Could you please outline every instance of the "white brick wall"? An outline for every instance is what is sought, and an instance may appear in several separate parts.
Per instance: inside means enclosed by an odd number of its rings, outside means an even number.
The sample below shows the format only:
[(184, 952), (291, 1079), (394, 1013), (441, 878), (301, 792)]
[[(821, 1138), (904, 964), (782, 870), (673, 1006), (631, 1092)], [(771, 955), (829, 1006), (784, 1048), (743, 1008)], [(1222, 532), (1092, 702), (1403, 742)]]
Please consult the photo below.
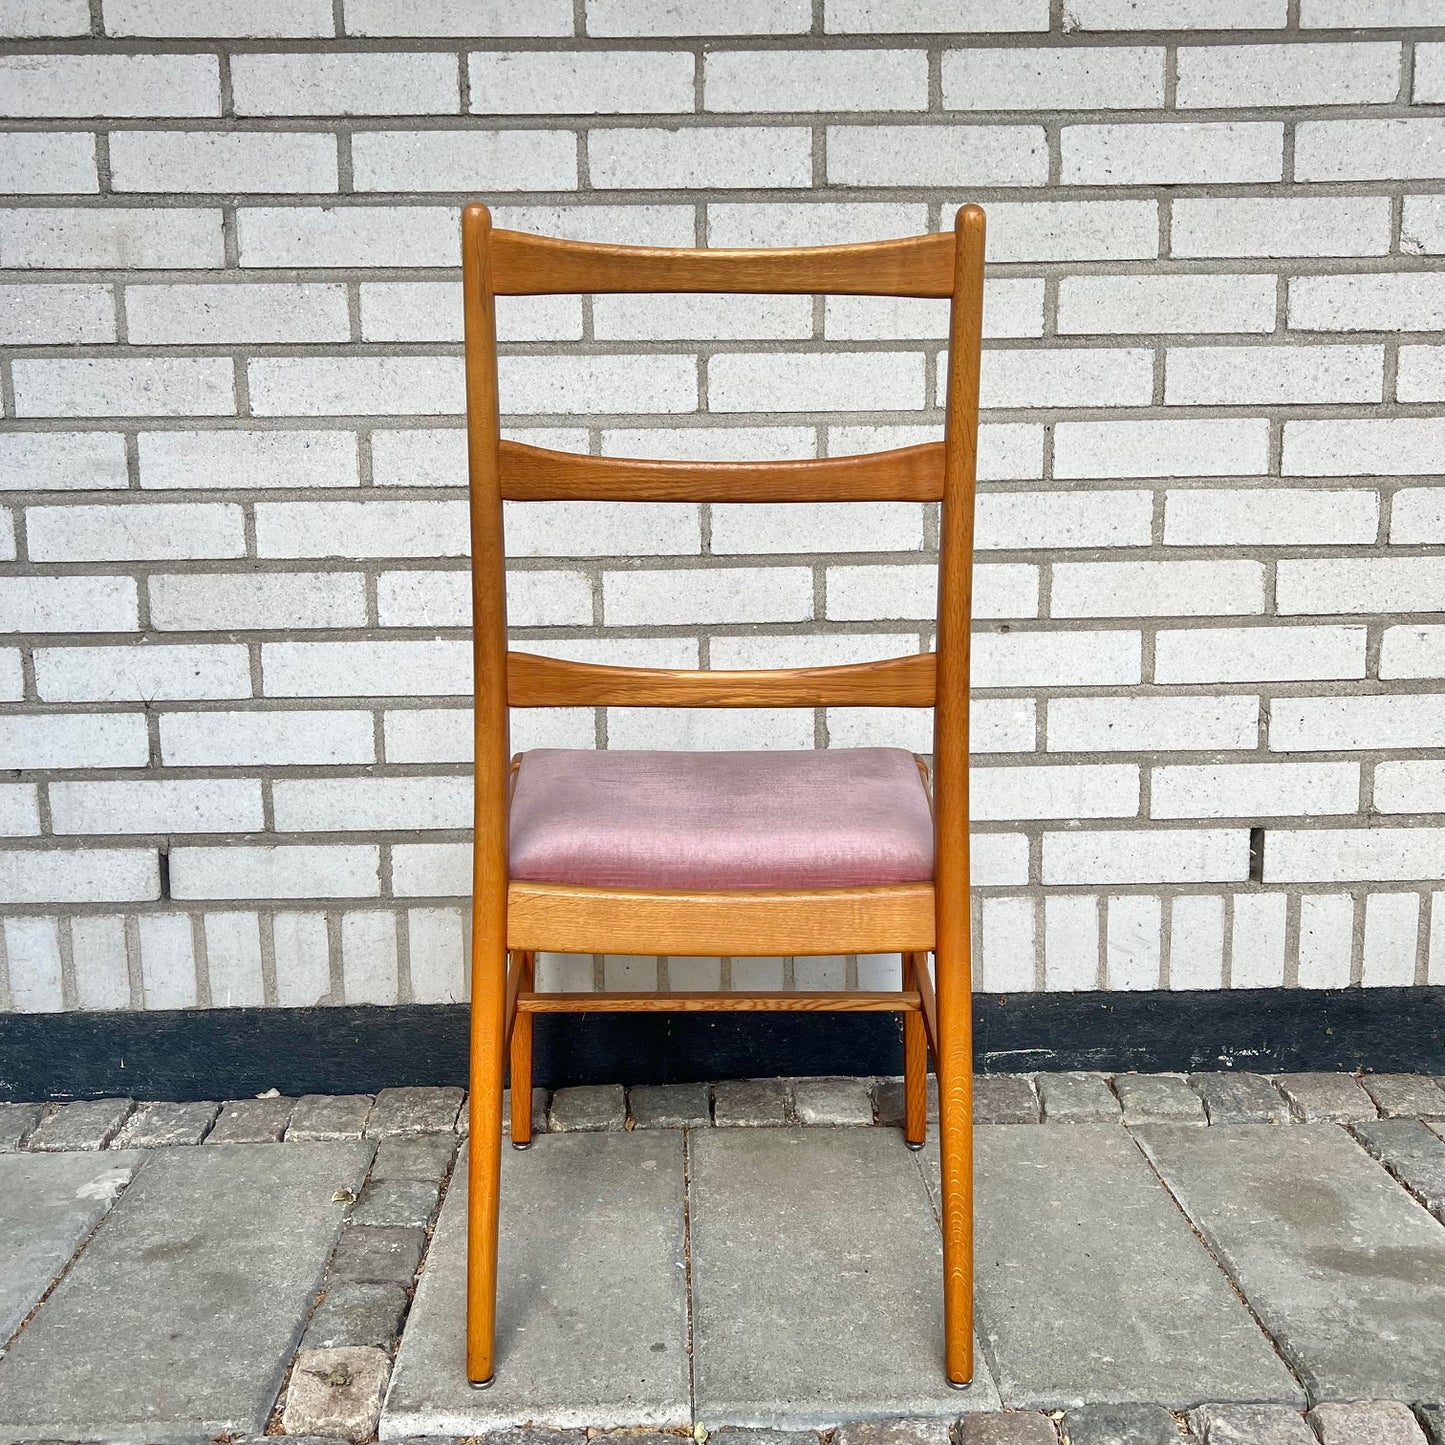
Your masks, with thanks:
[[(104, 0), (5, 8), (0, 84), (0, 1010), (445, 1002), (465, 998), (471, 681), (457, 209), (480, 195), (503, 225), (611, 242), (761, 246), (866, 240), (945, 228), (964, 199), (986, 205), (990, 231), (973, 655), (978, 982), (997, 990), (1368, 986), (1445, 979), (1445, 777), (1442, 460), (1445, 452), (1444, 48), (1419, 0), (975, 0), (734, 0), (538, 0), (525, 6), (371, 0)], [(934, 439), (946, 366), (946, 307), (936, 302), (750, 297), (505, 299), (498, 309), (507, 433), (543, 445), (615, 455), (742, 458), (837, 455)], [(508, 504), (511, 618), (520, 646), (552, 655), (666, 666), (759, 667), (858, 660), (930, 646), (938, 520), (931, 506), (601, 506)], [(930, 746), (928, 715), (911, 709), (745, 710), (703, 715), (618, 707), (517, 715), (515, 746)], [(891, 960), (556, 960), (547, 975), (567, 988), (607, 979), (813, 987), (893, 979)], [(1250, 830), (1263, 830), (1263, 875), (1250, 876)]]

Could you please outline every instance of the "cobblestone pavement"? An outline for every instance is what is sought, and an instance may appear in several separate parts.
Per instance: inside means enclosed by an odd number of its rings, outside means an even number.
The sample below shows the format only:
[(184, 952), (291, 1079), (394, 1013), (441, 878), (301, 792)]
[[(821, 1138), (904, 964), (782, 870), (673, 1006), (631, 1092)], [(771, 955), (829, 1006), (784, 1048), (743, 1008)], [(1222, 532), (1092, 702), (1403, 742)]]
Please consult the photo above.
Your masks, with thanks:
[(582, 1445), (586, 1430), (655, 1429), (659, 1445), (700, 1424), (722, 1445), (814, 1445), (833, 1428), (833, 1445), (1445, 1445), (1445, 1088), (1428, 1076), (1067, 1074), (981, 1076), (974, 1101), (979, 1132), (978, 1375), (966, 1397), (937, 1389), (937, 1150), (908, 1155), (898, 1142), (899, 1080), (842, 1078), (566, 1089), (534, 1099), (538, 1149), (505, 1157), (499, 1384), (483, 1394), (467, 1390), (460, 1365), (466, 1111), (458, 1088), (389, 1089), (378, 1094), (181, 1103), (98, 1100), (0, 1107), (0, 1440), (50, 1440), (455, 1439), (486, 1435), (501, 1445)]

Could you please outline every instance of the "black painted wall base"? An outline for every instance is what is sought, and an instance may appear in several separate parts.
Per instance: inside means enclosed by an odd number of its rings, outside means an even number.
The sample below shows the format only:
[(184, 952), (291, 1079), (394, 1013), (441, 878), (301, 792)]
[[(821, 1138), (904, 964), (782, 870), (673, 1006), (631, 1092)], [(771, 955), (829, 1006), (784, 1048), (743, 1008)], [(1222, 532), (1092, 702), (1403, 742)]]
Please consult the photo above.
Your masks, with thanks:
[[(276, 1087), (282, 1094), (371, 1092), (387, 1086), (466, 1083), (467, 1009), (462, 1005), (295, 1009), (248, 1008), (165, 1012), (0, 1015), (0, 1101), (116, 1096), (174, 1100), (242, 1098)], [(1111, 1072), (1240, 1069), (1264, 1072), (1335, 1070), (1445, 1073), (1445, 987), (1326, 991), (1296, 990), (978, 995), (975, 1001), (976, 1062), (981, 1072), (1081, 1069)], [(549, 1088), (596, 1082), (657, 1083), (779, 1075), (900, 1073), (901, 1045), (897, 1016), (874, 1014), (649, 1014), (547, 1015), (536, 1020), (535, 1082)]]

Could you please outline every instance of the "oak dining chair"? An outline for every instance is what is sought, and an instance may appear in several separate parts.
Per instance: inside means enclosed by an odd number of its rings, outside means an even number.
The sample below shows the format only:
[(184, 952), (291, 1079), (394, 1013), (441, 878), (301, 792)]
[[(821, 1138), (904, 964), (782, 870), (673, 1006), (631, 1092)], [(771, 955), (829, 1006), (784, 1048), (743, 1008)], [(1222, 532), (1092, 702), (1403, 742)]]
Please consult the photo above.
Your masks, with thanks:
[[(512, 1143), (530, 1145), (533, 1015), (582, 1011), (837, 1010), (902, 1014), (906, 1141), (920, 1148), (926, 1135), (928, 1051), (939, 1075), (946, 1379), (964, 1389), (973, 1374), (972, 1067), (967, 763), (970, 606), (985, 216), (974, 204), (959, 209), (952, 233), (832, 247), (722, 250), (607, 246), (493, 229), (487, 208), (468, 205), (462, 223), (475, 667), (475, 816), (472, 944), (467, 1336), (467, 1379), (480, 1389), (494, 1380), (502, 1095), (510, 1052)], [(509, 295), (672, 292), (870, 295), (951, 299), (944, 440), (863, 456), (780, 462), (691, 463), (574, 455), (501, 439), (494, 298)], [(942, 502), (936, 651), (852, 665), (769, 671), (682, 671), (591, 665), (508, 650), (503, 501)], [(922, 761), (899, 749), (716, 753), (538, 750), (510, 758), (509, 708), (887, 706), (934, 709), (932, 793)], [(540, 950), (587, 954), (766, 956), (900, 953), (900, 991), (551, 993), (536, 990), (535, 957)]]

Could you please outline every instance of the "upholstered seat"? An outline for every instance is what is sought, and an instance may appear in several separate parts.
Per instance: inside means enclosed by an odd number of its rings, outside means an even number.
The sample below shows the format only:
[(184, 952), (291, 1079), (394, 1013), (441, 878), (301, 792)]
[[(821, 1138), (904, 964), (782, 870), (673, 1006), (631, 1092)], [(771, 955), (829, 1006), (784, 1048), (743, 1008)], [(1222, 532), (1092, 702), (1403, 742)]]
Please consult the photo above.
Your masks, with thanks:
[(915, 757), (900, 748), (862, 748), (821, 751), (681, 752), (538, 749), (522, 755), (511, 806), (509, 871), (514, 879), (595, 886), (718, 890), (886, 885), (930, 880), (933, 875), (933, 829), (929, 802)]

